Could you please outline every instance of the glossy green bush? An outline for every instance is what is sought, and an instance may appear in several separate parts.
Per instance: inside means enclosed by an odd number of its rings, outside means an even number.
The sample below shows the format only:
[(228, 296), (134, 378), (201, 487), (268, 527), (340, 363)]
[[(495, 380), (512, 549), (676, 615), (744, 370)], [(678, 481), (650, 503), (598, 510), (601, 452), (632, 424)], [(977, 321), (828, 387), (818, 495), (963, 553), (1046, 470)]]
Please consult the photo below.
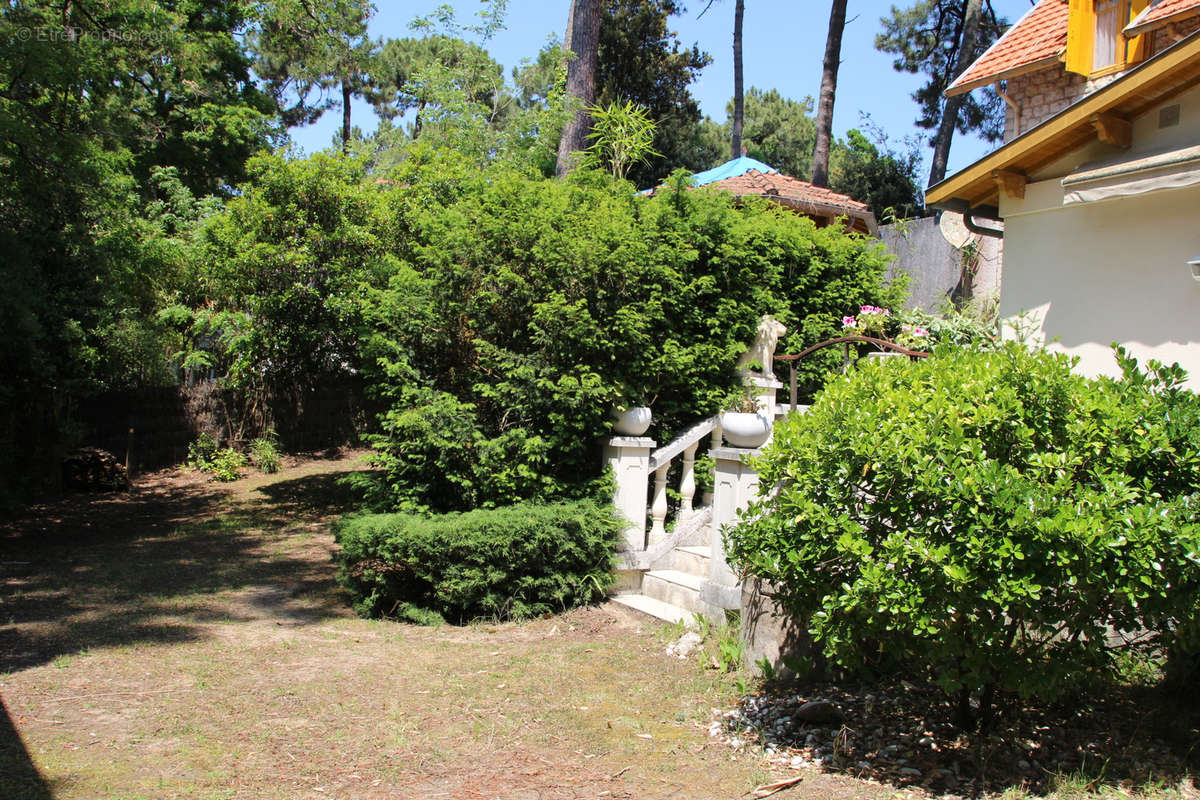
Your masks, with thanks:
[(478, 618), (519, 619), (554, 612), (601, 600), (614, 579), (613, 556), (620, 526), (610, 506), (586, 501), (549, 504), (522, 503), (506, 507), (427, 517), (409, 514), (362, 515), (347, 518), (336, 525), (338, 580), (354, 594), (356, 611), (365, 616), (402, 618), (418, 622), (445, 620), (460, 623)]
[(1196, 492), (1200, 482), (1200, 413), (1195, 395), (1180, 388), (1182, 370), (1152, 363), (1145, 374), (1126, 358), (1124, 380), (1089, 380), (1071, 372), (1068, 358), (1010, 343), (992, 352), (941, 349), (925, 362), (868, 364), (826, 387), (808, 414), (787, 419), (760, 460), (762, 486), (780, 485), (778, 495), (755, 506), (727, 536), (730, 555), (743, 569), (773, 581), (786, 608), (806, 621), (828, 655), (845, 666), (861, 665), (864, 658), (927, 666), (945, 689), (956, 691), (966, 717), (970, 694), (1008, 690), (1026, 696), (1053, 697), (1084, 673), (1112, 666), (1116, 632), (1147, 635), (1151, 643), (1173, 650), (1194, 650), (1200, 581), (1200, 534)]
[(610, 430), (609, 410), (616, 405), (653, 405), (656, 437), (663, 440), (717, 410), (740, 380), (734, 368), (764, 313), (772, 313), (807, 342), (832, 331), (834, 315), (848, 304), (879, 301), (892, 296), (883, 282), (885, 255), (871, 240), (827, 228), (765, 202), (736, 207), (726, 193), (692, 191), (675, 183), (649, 198), (637, 195), (629, 184), (584, 171), (568, 181), (545, 181), (502, 170), (455, 183), (461, 194), (418, 202), (431, 172), (413, 166), (396, 198), (395, 207), (411, 207), (405, 262), (392, 273), (386, 288), (370, 293), (365, 312), (371, 330), (364, 361), (377, 371), (371, 379), (388, 404), (375, 445), (385, 484), (383, 498), (391, 508), (466, 509), (532, 498), (561, 498), (599, 474), (597, 440)]

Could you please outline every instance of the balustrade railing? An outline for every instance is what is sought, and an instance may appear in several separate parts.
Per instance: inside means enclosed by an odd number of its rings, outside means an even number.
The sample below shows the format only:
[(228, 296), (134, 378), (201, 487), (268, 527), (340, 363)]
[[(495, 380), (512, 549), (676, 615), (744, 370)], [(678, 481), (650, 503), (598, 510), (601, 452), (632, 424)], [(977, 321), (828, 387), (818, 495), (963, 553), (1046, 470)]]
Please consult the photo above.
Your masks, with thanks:
[(686, 431), (670, 443), (652, 452), (649, 461), (649, 471), (654, 473), (654, 485), (650, 510), (651, 524), (646, 547), (656, 545), (666, 537), (666, 522), (668, 513), (667, 482), (671, 464), (676, 457), (682, 455), (681, 471), (678, 488), (680, 501), (676, 516), (676, 526), (685, 523), (695, 512), (694, 502), (696, 485), (695, 470), (696, 451), (704, 437), (711, 435), (711, 447), (719, 446), (721, 441), (720, 420), (719, 415), (702, 421)]

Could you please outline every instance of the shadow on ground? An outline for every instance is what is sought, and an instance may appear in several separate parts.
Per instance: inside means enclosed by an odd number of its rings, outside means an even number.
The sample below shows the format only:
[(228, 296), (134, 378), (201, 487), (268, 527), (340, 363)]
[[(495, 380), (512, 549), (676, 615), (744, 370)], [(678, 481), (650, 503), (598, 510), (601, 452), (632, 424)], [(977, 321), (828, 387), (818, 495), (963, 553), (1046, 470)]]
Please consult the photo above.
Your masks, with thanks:
[[(164, 475), (149, 478), (128, 495), (77, 496), (32, 508), (24, 518), (0, 527), (0, 674), (97, 647), (193, 641), (209, 635), (213, 624), (268, 617), (280, 624), (310, 624), (346, 613), (344, 601), (334, 586), (327, 543), (317, 537), (327, 529), (325, 515), (352, 508), (352, 499), (333, 473), (290, 478), (285, 474), (242, 501), (214, 484)], [(213, 595), (241, 590), (236, 603)]]
[(320, 515), (349, 513), (358, 509), (362, 503), (361, 492), (354, 484), (354, 478), (368, 475), (367, 469), (350, 472), (313, 474), (269, 483), (258, 488), (257, 492), (268, 498), (275, 512), (287, 515)]
[[(826, 771), (875, 781), (898, 788), (921, 788), (931, 793), (975, 797), (1017, 788), (1035, 795), (1057, 792), (1062, 795), (1119, 786), (1122, 791), (1160, 785), (1170, 787), (1192, 780), (1200, 763), (1200, 706), (1195, 699), (1165, 686), (1121, 684), (1114, 680), (1110, 685), (1092, 687), (1053, 704), (1036, 704), (1009, 697), (1003, 700), (994, 723), (986, 733), (967, 734), (954, 724), (955, 704), (937, 687), (904, 681), (884, 682), (855, 687), (852, 683), (773, 683), (763, 695), (745, 697), (731, 726), (739, 735), (804, 762), (820, 764)], [(826, 700), (836, 708), (840, 721), (801, 722), (800, 706), (812, 700)]]
[(16, 730), (2, 699), (0, 699), (0, 788), (7, 800), (52, 800), (53, 796), (49, 787), (35, 766)]

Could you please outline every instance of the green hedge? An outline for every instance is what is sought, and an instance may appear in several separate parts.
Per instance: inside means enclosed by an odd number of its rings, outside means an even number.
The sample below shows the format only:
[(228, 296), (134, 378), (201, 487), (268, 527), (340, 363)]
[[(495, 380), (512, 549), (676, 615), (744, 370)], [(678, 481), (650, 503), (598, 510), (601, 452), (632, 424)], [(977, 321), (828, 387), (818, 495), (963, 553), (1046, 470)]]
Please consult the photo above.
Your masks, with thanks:
[(1010, 343), (992, 352), (939, 349), (927, 361), (867, 365), (828, 385), (807, 414), (787, 418), (758, 463), (762, 486), (780, 485), (778, 493), (752, 507), (740, 525), (726, 532), (731, 560), (780, 587), (778, 598), (797, 618), (805, 620), (826, 654), (847, 667), (880, 657), (926, 667), (946, 689), (957, 691), (965, 719), (973, 691), (985, 702), (995, 689), (1053, 699), (1089, 672), (1114, 665), (1113, 631), (1126, 632), (1174, 654), (1196, 653), (1200, 642), (1200, 496), (1200, 398), (1182, 388), (1183, 370), (1150, 362), (1144, 371), (1118, 351), (1125, 378), (1090, 380), (1072, 372), (1068, 358)]
[(425, 623), (446, 620), (459, 623), (478, 618), (527, 618), (601, 600), (614, 579), (613, 554), (621, 525), (610, 508), (588, 500), (544, 505), (529, 503), (428, 517), (411, 514), (372, 514), (345, 518), (335, 528), (340, 583), (355, 593), (355, 611), (364, 616), (402, 618)]

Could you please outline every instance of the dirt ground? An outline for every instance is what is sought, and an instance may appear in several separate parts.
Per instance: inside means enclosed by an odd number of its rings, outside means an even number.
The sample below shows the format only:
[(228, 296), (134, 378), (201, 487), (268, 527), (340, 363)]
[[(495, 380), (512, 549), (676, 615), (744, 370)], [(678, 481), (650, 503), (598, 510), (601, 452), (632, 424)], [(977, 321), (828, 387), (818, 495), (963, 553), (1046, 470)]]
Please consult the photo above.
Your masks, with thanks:
[(362, 464), (352, 453), (324, 459), (292, 460), (283, 472), (221, 486), (191, 471), (167, 471), (140, 478), (129, 495), (77, 496), (33, 508), (0, 530), (0, 798), (541, 798), (737, 798), (780, 779), (802, 777), (801, 782), (773, 797), (869, 798), (912, 794), (899, 788), (837, 775), (774, 768), (753, 753), (735, 752), (706, 734), (714, 709), (737, 702), (729, 678), (664, 654), (664, 629), (649, 619), (607, 604), (529, 623), (430, 628), (356, 619), (333, 579), (331, 521), (354, 506), (337, 479)]

